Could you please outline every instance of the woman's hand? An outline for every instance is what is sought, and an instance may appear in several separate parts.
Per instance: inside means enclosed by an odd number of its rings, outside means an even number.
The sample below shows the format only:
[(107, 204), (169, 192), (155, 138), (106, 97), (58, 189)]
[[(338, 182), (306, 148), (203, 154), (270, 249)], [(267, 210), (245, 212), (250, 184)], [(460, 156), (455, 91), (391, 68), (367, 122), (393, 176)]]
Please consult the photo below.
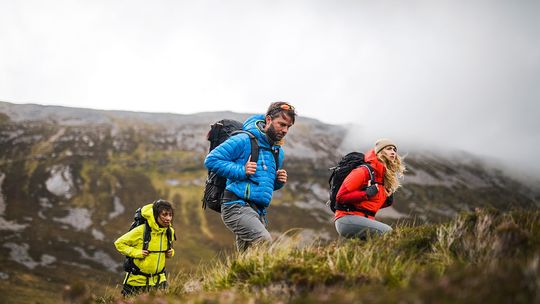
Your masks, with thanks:
[(371, 180), (368, 181), (368, 186), (365, 190), (367, 196), (370, 198), (377, 194), (378, 192), (378, 186), (377, 184), (371, 185)]

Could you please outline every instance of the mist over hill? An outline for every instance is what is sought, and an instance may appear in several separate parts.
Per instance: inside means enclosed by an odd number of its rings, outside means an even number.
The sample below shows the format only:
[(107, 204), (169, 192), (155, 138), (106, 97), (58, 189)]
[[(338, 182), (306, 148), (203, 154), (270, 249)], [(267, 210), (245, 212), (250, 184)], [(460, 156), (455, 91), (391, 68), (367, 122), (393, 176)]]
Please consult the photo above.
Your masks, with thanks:
[[(215, 112), (186, 115), (107, 111), (33, 105), (18, 105), (0, 102), (0, 236), (5, 255), (0, 256), (0, 279), (4, 283), (1, 291), (9, 295), (19, 292), (29, 293), (37, 299), (41, 297), (56, 299), (53, 291), (82, 276), (87, 279), (88, 284), (103, 288), (102, 283), (112, 286), (121, 282), (121, 263), (123, 258), (114, 248), (113, 241), (128, 229), (135, 209), (158, 198), (169, 199), (176, 207), (174, 225), (179, 234), (175, 249), (182, 253), (168, 266), (171, 273), (193, 268), (203, 260), (214, 259), (224, 252), (233, 251), (233, 236), (223, 225), (217, 213), (201, 210), (201, 199), (206, 173), (203, 162), (209, 146), (206, 137), (210, 124), (222, 118), (244, 120), (250, 113)], [(424, 150), (402, 144), (408, 169), (402, 189), (396, 193), (396, 205), (381, 211), (378, 217), (387, 223), (404, 222), (427, 223), (449, 219), (462, 211), (469, 211), (479, 207), (491, 207), (501, 210), (516, 208), (538, 208), (540, 200), (538, 185), (527, 185), (499, 168), (489, 166), (479, 157), (465, 152)], [(286, 138), (284, 167), (289, 171), (289, 182), (284, 189), (275, 193), (269, 212), (270, 232), (275, 236), (294, 228), (302, 228), (306, 235), (324, 240), (337, 239), (331, 213), (325, 204), (328, 197), (328, 169), (346, 152), (367, 148), (371, 144), (355, 139), (348, 126), (330, 125), (314, 119), (300, 117)]]

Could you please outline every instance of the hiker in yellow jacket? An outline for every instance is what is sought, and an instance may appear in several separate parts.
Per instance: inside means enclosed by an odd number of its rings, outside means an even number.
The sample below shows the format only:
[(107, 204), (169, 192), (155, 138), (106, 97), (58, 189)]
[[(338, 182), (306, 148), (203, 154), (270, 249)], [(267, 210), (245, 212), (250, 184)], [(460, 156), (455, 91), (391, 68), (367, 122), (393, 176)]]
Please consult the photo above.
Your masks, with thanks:
[[(151, 289), (163, 289), (168, 287), (165, 270), (165, 260), (174, 256), (174, 249), (172, 249), (172, 242), (175, 238), (174, 231), (171, 226), (174, 212), (170, 202), (163, 200), (158, 200), (153, 203), (143, 206), (140, 213), (146, 220), (147, 225), (142, 224), (132, 229), (116, 240), (114, 244), (118, 251), (127, 257), (124, 267), (127, 273), (124, 280), (122, 294), (125, 296), (148, 291)], [(144, 236), (145, 232), (150, 235), (150, 240), (145, 245)]]

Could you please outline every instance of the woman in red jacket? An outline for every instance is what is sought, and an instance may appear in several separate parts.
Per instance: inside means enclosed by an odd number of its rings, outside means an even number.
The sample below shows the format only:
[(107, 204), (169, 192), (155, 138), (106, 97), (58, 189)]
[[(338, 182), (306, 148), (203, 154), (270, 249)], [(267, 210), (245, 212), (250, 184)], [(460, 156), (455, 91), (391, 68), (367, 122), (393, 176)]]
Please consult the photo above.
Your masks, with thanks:
[(374, 219), (375, 215), (379, 209), (390, 206), (393, 201), (393, 193), (401, 186), (398, 178), (402, 177), (406, 167), (402, 164), (401, 158), (397, 153), (397, 147), (390, 139), (380, 139), (375, 143), (375, 147), (366, 153), (365, 159), (371, 169), (363, 165), (353, 170), (344, 180), (337, 194), (336, 199), (337, 205), (343, 210), (336, 210), (335, 217), (335, 223), (336, 229), (340, 236), (349, 238), (354, 237), (364, 238), (369, 234), (383, 234), (392, 230), (391, 227)]

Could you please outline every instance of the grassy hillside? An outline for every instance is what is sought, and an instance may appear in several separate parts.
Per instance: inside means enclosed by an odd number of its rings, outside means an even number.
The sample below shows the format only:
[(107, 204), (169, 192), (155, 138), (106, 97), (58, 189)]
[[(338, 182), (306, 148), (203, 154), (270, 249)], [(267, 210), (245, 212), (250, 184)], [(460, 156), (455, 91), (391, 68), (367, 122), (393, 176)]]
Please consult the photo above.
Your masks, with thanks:
[[(62, 291), (66, 285), (73, 285), (68, 294), (92, 290), (102, 301), (112, 301), (122, 278), (122, 255), (115, 250), (112, 242), (130, 226), (135, 209), (157, 198), (169, 199), (176, 205), (174, 226), (180, 237), (174, 248), (180, 253), (167, 267), (176, 276), (170, 296), (187, 301), (200, 298), (221, 299), (224, 293), (245, 299), (297, 299), (281, 295), (285, 283), (291, 292), (308, 293), (305, 297), (332, 293), (319, 291), (323, 287), (340, 294), (339, 288), (371, 288), (377, 282), (368, 271), (359, 279), (339, 270), (313, 265), (321, 269), (321, 278), (329, 272), (326, 282), (313, 281), (310, 275), (314, 270), (295, 267), (278, 260), (264, 261), (265, 265), (281, 265), (266, 271), (281, 277), (257, 274), (241, 275), (239, 279), (224, 275), (222, 279), (213, 271), (242, 270), (242, 264), (234, 264), (247, 257), (229, 257), (233, 251), (233, 234), (226, 229), (217, 213), (201, 210), (201, 197), (207, 172), (202, 163), (209, 145), (205, 138), (210, 124), (220, 117), (241, 118), (241, 113), (211, 113), (187, 116), (96, 111), (32, 106), (26, 107), (10, 106), (0, 102), (0, 242), (4, 253), (0, 258), (0, 303), (59, 303), (62, 299)], [(399, 228), (383, 242), (406, 242), (400, 235), (412, 228), (408, 242), (439, 228), (413, 228), (422, 224), (448, 221), (461, 211), (492, 207), (502, 211), (516, 208), (539, 209), (539, 190), (529, 189), (506, 175), (476, 162), (460, 158), (453, 160), (437, 155), (411, 153), (406, 160), (408, 168), (403, 188), (396, 194), (396, 204), (378, 214), (384, 222)], [(269, 249), (273, 257), (304, 255), (334, 254), (330, 249), (350, 246), (363, 250), (367, 243), (304, 244), (317, 236), (328, 241), (337, 239), (330, 211), (326, 205), (329, 170), (346, 150), (341, 149), (346, 129), (300, 118), (287, 137), (285, 166), (290, 180), (282, 190), (275, 192), (269, 212), (270, 232), (275, 238), (290, 230), (278, 244)], [(380, 287), (387, 292), (390, 282)], [(196, 287), (202, 291), (187, 292)]]
[[(243, 254), (236, 254), (201, 265), (194, 274), (173, 273), (170, 289), (165, 293), (139, 296), (128, 300), (133, 303), (363, 303), (393, 303), (398, 302), (413, 303), (454, 303), (458, 302), (477, 303), (538, 303), (540, 294), (540, 210), (518, 210), (505, 213), (489, 209), (484, 209), (461, 215), (449, 222), (435, 225), (398, 225), (393, 232), (385, 236), (364, 241), (354, 240), (340, 240), (329, 243), (304, 243), (300, 231), (291, 231), (283, 235), (270, 246), (256, 248)], [(94, 299), (97, 303), (115, 303), (117, 290), (110, 290), (108, 294)]]

